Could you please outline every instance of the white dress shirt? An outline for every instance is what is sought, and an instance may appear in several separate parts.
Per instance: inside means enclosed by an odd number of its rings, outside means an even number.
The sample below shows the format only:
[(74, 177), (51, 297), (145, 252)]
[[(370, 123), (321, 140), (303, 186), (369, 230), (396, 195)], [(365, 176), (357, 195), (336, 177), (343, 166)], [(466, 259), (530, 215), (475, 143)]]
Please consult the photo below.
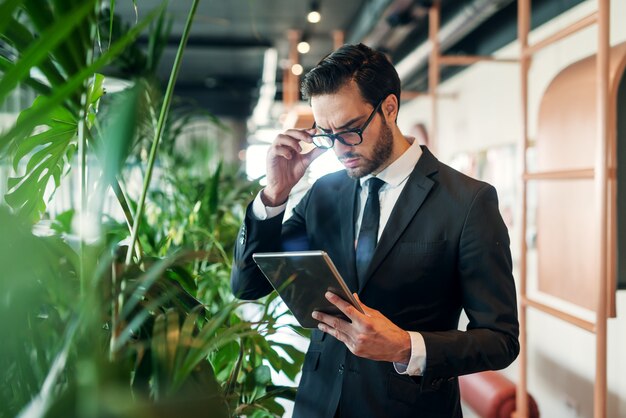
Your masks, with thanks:
[[(421, 149), (417, 141), (413, 141), (412, 145), (397, 159), (376, 176), (386, 182), (379, 191), (380, 207), (380, 215), (378, 235), (379, 239), (389, 219), (391, 213), (409, 177), (422, 153)], [(397, 373), (417, 376), (422, 375), (426, 362), (426, 349), (422, 335), (415, 331), (409, 331), (411, 343), (411, 356), (408, 364), (393, 363)], [(268, 207), (263, 204), (260, 192), (253, 202), (252, 210), (255, 217), (260, 220), (270, 219), (285, 210), (286, 203), (277, 207)], [(360, 178), (359, 205), (359, 210), (355, 227), (355, 237), (357, 240), (369, 188), (364, 187), (366, 181), (370, 179), (373, 175), (368, 175)]]

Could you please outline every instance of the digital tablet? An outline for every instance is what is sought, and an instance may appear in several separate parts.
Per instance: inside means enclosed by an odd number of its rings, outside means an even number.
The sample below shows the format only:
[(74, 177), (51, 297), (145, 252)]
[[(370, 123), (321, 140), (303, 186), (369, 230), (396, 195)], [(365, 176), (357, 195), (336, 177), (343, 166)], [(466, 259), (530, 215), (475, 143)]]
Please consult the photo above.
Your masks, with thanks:
[(328, 255), (323, 251), (303, 251), (293, 252), (255, 253), (253, 259), (268, 280), (276, 290), (301, 326), (305, 328), (317, 328), (318, 321), (311, 316), (312, 312), (316, 310), (348, 320), (342, 312), (325, 298), (325, 293), (329, 291), (337, 295), (351, 304), (361, 312), (364, 312), (353, 296)]

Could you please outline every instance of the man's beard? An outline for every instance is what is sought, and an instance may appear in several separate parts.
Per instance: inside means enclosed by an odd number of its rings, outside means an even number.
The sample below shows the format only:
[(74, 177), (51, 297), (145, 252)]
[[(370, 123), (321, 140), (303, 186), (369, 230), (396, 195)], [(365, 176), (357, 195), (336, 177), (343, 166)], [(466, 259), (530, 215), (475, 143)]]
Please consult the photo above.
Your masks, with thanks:
[(363, 160), (363, 164), (361, 166), (354, 168), (346, 168), (347, 174), (351, 177), (357, 179), (374, 172), (378, 172), (381, 167), (386, 164), (392, 154), (393, 142), (393, 134), (386, 122), (381, 123), (380, 136), (373, 149), (373, 153), (371, 159), (367, 159), (360, 154), (349, 152), (343, 155), (341, 159), (359, 157)]

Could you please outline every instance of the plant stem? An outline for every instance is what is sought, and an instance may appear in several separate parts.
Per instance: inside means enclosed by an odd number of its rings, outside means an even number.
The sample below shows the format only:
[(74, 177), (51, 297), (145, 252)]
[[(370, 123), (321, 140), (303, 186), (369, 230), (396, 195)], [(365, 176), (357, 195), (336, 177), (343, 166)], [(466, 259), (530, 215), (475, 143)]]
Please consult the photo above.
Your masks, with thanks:
[[(122, 210), (128, 227), (131, 232), (135, 222), (132, 213), (128, 200), (121, 186), (119, 178), (111, 182), (111, 186), (114, 193)], [(135, 247), (136, 257), (141, 258), (143, 250), (142, 251), (141, 243), (137, 240)]]
[[(80, 191), (79, 195), (80, 201), (79, 224), (79, 265), (80, 291), (81, 297), (85, 297), (87, 274), (85, 265), (86, 263), (85, 238), (86, 218), (88, 210), (87, 205), (87, 159), (88, 155), (87, 132), (87, 116), (89, 103), (87, 101), (89, 83), (93, 76), (83, 81), (83, 91), (80, 98), (80, 108), (78, 120), (78, 127), (77, 131), (80, 173)], [(88, 49), (84, 64), (88, 65), (92, 64), (93, 58), (93, 49)], [(91, 45), (95, 32), (94, 27), (91, 31), (89, 40)]]
[[(79, 210), (79, 262), (80, 292), (81, 296), (85, 296), (85, 282), (86, 278), (85, 265), (85, 238), (85, 218), (87, 209), (86, 170), (87, 166), (86, 162), (87, 154), (86, 149), (85, 118), (83, 109), (81, 107), (78, 123), (78, 144), (79, 164), (80, 184), (79, 201), (80, 199)], [(81, 100), (87, 95), (83, 94)]]
[(182, 57), (189, 35), (199, 0), (194, 0), (191, 7), (185, 26), (173, 66), (173, 69), (168, 82), (154, 138), (152, 144), (146, 174), (144, 181), (142, 193), (140, 197), (135, 215), (133, 229), (131, 235), (131, 241), (127, 251), (125, 263), (128, 267), (132, 260), (132, 254), (138, 234), (139, 229), (143, 215), (145, 200), (150, 182), (156, 157), (156, 153), (161, 136), (169, 110), (175, 84), (182, 61)]

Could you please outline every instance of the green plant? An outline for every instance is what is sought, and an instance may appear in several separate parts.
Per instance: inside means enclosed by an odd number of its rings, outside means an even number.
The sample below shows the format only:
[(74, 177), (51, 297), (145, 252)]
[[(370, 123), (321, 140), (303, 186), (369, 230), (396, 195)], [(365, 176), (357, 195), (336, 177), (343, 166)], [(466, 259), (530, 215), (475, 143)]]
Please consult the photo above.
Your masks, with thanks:
[[(234, 170), (217, 163), (215, 170), (203, 176), (176, 171), (162, 158), (164, 173), (158, 189), (150, 183), (163, 135), (169, 156), (184, 123), (196, 114), (170, 112), (172, 90), (197, 2), (193, 2), (168, 88), (162, 97), (155, 89), (149, 69), (154, 69), (167, 26), (162, 6), (114, 40), (114, 1), (103, 25), (99, 1), (8, 0), (0, 4), (0, 34), (13, 55), (0, 58), (0, 102), (21, 85), (27, 85), (40, 95), (31, 106), (20, 114), (15, 124), (0, 136), (0, 153), (8, 152), (15, 172), (5, 196), (13, 211), (0, 207), (0, 262), (7, 267), (0, 278), (0, 333), (9, 344), (2, 346), (0, 365), (0, 416), (175, 416), (213, 411), (215, 415), (278, 416), (284, 411), (275, 398), (293, 398), (296, 389), (272, 385), (270, 367), (294, 379), (303, 360), (303, 353), (289, 345), (272, 342), (266, 338), (283, 328), (273, 298), (255, 305), (259, 315), (254, 322), (245, 320), (228, 287), (232, 248), (245, 204), (256, 186)], [(157, 16), (143, 79), (135, 80), (135, 87), (115, 98), (104, 96), (102, 68), (124, 53), (136, 35)], [(50, 238), (31, 234), (30, 224), (44, 216), (49, 190), (58, 188), (62, 176), (68, 173), (77, 155), (81, 196), (79, 206), (55, 219)], [(139, 144), (150, 143), (150, 158), (142, 165), (144, 184), (141, 196), (127, 196), (124, 178), (126, 163)], [(126, 227), (102, 215), (103, 198), (111, 187), (125, 215)], [(90, 243), (80, 228), (78, 237), (72, 236), (72, 223), (84, 226), (88, 213), (96, 219), (101, 233)], [(97, 191), (88, 197), (86, 167), (89, 154), (99, 161), (90, 171), (99, 181)], [(157, 204), (168, 211), (152, 220), (145, 204)], [(102, 47), (102, 27), (108, 28), (109, 48)], [(130, 243), (119, 248), (118, 243), (130, 235)], [(44, 79), (33, 77), (35, 67)]]
[[(53, 179), (57, 188), (62, 175), (66, 173), (77, 150), (85, 155), (90, 128), (94, 121), (99, 99), (102, 95), (102, 77), (97, 75), (98, 71), (115, 58), (145, 27), (159, 13), (159, 9), (152, 12), (117, 41), (105, 52), (96, 57), (94, 43), (97, 1), (43, 2), (32, 0), (10, 1), (4, 5), (9, 15), (4, 15), (6, 28), (1, 37), (13, 51), (16, 58), (12, 60), (5, 57), (0, 58), (0, 68), (4, 74), (0, 84), (0, 103), (22, 82), (41, 94), (30, 108), (23, 112), (11, 128), (0, 136), (0, 153), (8, 148), (13, 157), (13, 165), (16, 170), (24, 157), (28, 157), (24, 173), (9, 180), (9, 190), (5, 198), (12, 207), (34, 220), (40, 219), (45, 208), (44, 195), (49, 182)], [(45, 80), (41, 81), (34, 77), (32, 69), (36, 69)], [(36, 127), (48, 128), (33, 135)], [(13, 13), (14, 9), (19, 9), (19, 13)]]
[[(184, 248), (191, 249), (197, 258), (168, 272), (171, 278), (202, 302), (208, 312), (213, 315), (220, 313), (224, 306), (234, 302), (229, 283), (233, 249), (245, 208), (258, 184), (244, 180), (242, 173), (218, 164), (214, 172), (200, 178), (190, 174), (195, 170), (182, 170), (165, 176), (160, 183), (162, 190), (155, 190), (150, 194), (147, 202), (148, 214), (141, 238), (143, 247), (149, 251), (160, 255), (175, 254)], [(246, 322), (241, 314), (234, 312), (229, 321), (230, 327), (242, 327), (246, 335), (213, 352), (210, 358), (218, 380), (225, 389), (225, 394), (233, 411), (239, 414), (256, 412), (258, 416), (280, 416), (285, 411), (275, 400), (276, 396), (293, 399), (296, 388), (278, 387), (270, 380), (270, 369), (283, 373), (293, 380), (299, 371), (305, 355), (299, 350), (288, 344), (268, 341), (267, 337), (280, 331), (287, 326), (280, 324), (281, 317), (288, 314), (277, 312), (274, 296), (257, 305), (258, 317), (255, 323)], [(207, 164), (210, 160), (203, 158), (197, 161), (175, 153), (171, 156), (176, 166), (193, 167), (195, 163)], [(166, 166), (171, 162), (165, 157), (161, 159)], [(194, 148), (194, 155), (206, 155), (201, 152)], [(304, 335), (304, 330), (297, 328), (296, 332)], [(178, 164), (182, 159), (186, 163)]]

